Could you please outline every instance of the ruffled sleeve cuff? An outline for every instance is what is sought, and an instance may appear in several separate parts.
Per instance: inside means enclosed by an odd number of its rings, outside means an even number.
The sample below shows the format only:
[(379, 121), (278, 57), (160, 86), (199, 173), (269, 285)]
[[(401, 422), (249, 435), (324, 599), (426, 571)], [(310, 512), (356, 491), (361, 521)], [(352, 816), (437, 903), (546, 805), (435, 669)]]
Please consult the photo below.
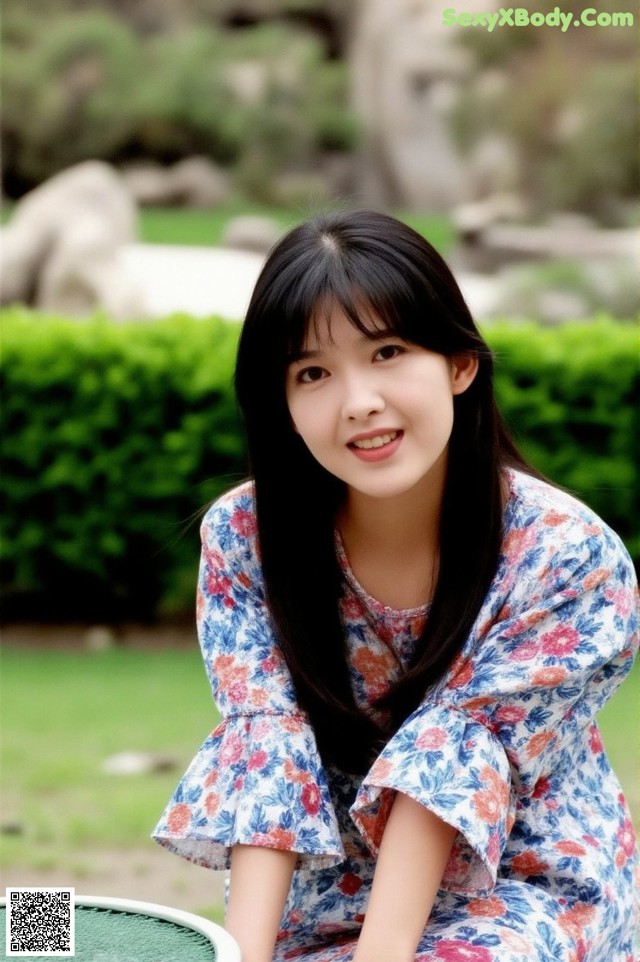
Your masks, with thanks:
[(387, 820), (396, 792), (403, 792), (458, 830), (440, 887), (453, 892), (481, 897), (489, 894), (495, 885), (498, 865), (507, 838), (513, 824), (515, 803), (511, 787), (509, 764), (502, 745), (490, 731), (468, 714), (441, 704), (424, 704), (410, 717), (388, 743), (364, 779), (351, 810), (351, 816), (373, 855), (377, 855)]
[(261, 713), (230, 716), (213, 731), (193, 760), (152, 835), (157, 842), (173, 852), (199, 865), (213, 869), (229, 868), (231, 846), (241, 844), (299, 852), (298, 864), (315, 868), (338, 865), (345, 857), (335, 813), (312, 731), (303, 715)]

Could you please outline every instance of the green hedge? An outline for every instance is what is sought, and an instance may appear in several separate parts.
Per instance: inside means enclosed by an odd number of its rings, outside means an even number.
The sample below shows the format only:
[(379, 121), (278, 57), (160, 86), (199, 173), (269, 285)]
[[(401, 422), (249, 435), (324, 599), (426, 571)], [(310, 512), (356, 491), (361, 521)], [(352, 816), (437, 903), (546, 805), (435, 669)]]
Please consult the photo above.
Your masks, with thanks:
[(40, 617), (106, 619), (152, 616), (161, 598), (166, 609), (189, 605), (193, 596), (193, 559), (198, 549), (197, 519), (199, 510), (244, 471), (243, 448), (229, 375), (235, 352), (238, 325), (216, 321), (203, 323), (181, 315), (157, 322), (116, 326), (104, 318), (83, 322), (46, 317), (17, 308), (3, 311), (2, 420), (3, 472), (2, 588), (5, 598), (5, 617)]
[[(103, 318), (80, 323), (11, 308), (0, 313), (3, 329), (2, 393), (2, 584), (5, 618), (68, 618), (114, 620), (181, 612), (191, 609), (198, 552), (198, 522), (202, 509), (222, 490), (245, 475), (244, 448), (230, 380), (239, 325), (178, 315), (158, 322), (115, 325)], [(621, 533), (637, 561), (640, 547), (635, 525), (640, 515), (637, 456), (633, 438), (638, 384), (637, 333), (633, 327), (604, 319), (552, 329), (503, 323), (487, 326), (486, 335), (497, 356), (497, 390), (505, 416), (526, 454), (546, 475), (578, 494)]]

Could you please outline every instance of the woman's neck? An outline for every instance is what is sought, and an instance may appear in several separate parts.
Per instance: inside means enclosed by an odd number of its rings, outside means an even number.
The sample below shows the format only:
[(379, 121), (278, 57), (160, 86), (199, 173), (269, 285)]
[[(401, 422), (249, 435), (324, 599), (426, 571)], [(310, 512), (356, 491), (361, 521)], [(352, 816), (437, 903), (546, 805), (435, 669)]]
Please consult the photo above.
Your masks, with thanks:
[(373, 498), (351, 491), (337, 519), (337, 524), (348, 560), (355, 577), (371, 596), (392, 608), (411, 608), (429, 602), (436, 581), (439, 555), (439, 533), (442, 492), (440, 486), (419, 485), (397, 498)]
[(407, 503), (408, 497), (403, 495), (403, 500), (360, 497), (349, 500), (338, 516), (338, 528), (345, 546), (355, 542), (366, 546), (373, 552), (384, 552), (393, 556), (437, 547), (440, 512), (440, 502), (436, 506), (425, 503), (422, 497), (413, 506)]

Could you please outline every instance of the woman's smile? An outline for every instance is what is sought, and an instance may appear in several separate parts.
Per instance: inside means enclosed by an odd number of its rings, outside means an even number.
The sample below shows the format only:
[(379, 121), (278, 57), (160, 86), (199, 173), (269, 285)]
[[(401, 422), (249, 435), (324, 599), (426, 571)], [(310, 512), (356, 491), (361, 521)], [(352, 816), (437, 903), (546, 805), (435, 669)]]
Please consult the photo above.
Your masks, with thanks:
[(368, 462), (374, 462), (384, 460), (392, 456), (398, 450), (405, 432), (399, 430), (383, 431), (369, 432), (349, 441), (347, 445), (358, 459)]

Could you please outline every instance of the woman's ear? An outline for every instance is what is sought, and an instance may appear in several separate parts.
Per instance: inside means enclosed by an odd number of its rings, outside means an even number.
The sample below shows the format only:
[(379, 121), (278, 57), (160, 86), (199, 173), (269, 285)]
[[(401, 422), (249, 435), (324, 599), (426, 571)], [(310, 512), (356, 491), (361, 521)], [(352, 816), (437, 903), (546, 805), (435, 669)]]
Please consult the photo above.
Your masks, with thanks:
[(452, 391), (455, 396), (464, 393), (471, 384), (476, 376), (479, 365), (477, 354), (458, 354), (451, 357), (451, 377)]

